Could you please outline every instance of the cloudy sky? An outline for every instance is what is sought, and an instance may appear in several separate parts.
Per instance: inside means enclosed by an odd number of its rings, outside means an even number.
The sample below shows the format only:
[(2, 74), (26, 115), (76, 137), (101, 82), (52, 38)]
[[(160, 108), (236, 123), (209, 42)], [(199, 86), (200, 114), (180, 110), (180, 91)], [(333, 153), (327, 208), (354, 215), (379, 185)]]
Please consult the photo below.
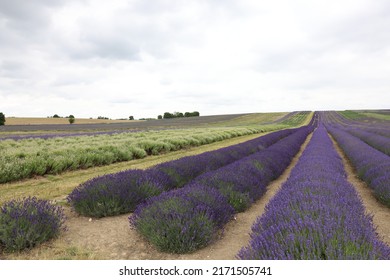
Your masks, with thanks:
[(111, 118), (134, 117), (154, 117), (167, 111), (200, 111), (201, 115), (259, 112), (308, 110), (374, 109), (390, 108), (390, 0), (294, 0), (110, 0), (0, 0), (0, 111), (9, 116), (48, 116), (56, 113), (63, 116), (73, 114), (77, 117), (107, 116)]

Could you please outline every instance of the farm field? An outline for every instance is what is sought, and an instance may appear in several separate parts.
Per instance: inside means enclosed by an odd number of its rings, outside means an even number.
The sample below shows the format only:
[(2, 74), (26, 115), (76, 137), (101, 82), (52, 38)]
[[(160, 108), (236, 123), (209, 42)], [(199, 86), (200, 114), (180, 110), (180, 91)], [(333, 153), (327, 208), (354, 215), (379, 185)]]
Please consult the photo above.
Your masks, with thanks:
[(267, 123), (259, 123), (258, 114), (252, 121), (252, 125), (235, 125), (233, 121), (230, 126), (202, 127), (136, 131), (119, 131), (80, 133), (71, 135), (61, 134), (21, 135), (16, 135), (0, 138), (0, 184), (17, 180), (50, 174), (57, 174), (67, 171), (83, 169), (136, 159), (144, 158), (148, 156), (171, 152), (195, 146), (199, 146), (235, 137), (282, 129), (299, 125), (309, 117), (309, 112), (293, 114), (289, 117), (278, 122), (271, 122), (275, 118), (274, 114), (264, 114), (262, 121)]
[(239, 124), (254, 125), (262, 123), (269, 123), (277, 121), (288, 115), (285, 111), (278, 113), (263, 113), (241, 114), (236, 114), (179, 118), (156, 120), (139, 121), (115, 120), (106, 120), (102, 119), (98, 120), (80, 119), (76, 119), (75, 123), (70, 125), (67, 119), (61, 118), (39, 118), (35, 119), (23, 118), (8, 118), (5, 125), (0, 127), (0, 134), (14, 134), (55, 133), (62, 132), (64, 133), (82, 131), (80, 132), (91, 131), (110, 131), (143, 130), (169, 128), (187, 128), (208, 125), (219, 126), (230, 126)]
[(352, 120), (356, 120), (369, 121), (366, 119), (370, 119), (372, 121), (378, 120), (385, 121), (390, 121), (390, 111), (388, 110), (380, 110), (356, 111), (352, 111), (346, 110), (348, 111), (341, 111), (340, 114), (341, 115), (346, 118)]
[[(145, 158), (81, 170), (71, 170), (59, 175), (54, 174), (0, 185), (1, 204), (12, 199), (33, 195), (50, 200), (64, 208), (68, 230), (60, 233), (59, 237), (28, 250), (14, 253), (2, 252), (0, 258), (8, 259), (260, 259), (390, 259), (390, 171), (389, 157), (386, 146), (389, 142), (389, 127), (385, 120), (375, 121), (371, 115), (362, 120), (346, 118), (341, 112), (317, 112), (313, 115), (306, 112), (273, 116), (257, 127), (252, 123), (261, 121), (260, 114), (253, 118), (242, 116), (220, 122), (221, 128), (214, 123), (186, 130), (163, 131), (149, 131), (156, 141), (173, 132), (180, 138), (192, 132), (196, 135), (226, 133), (234, 131), (237, 135), (200, 146), (195, 145), (168, 153), (151, 152)], [(42, 139), (2, 140), (11, 142), (28, 141), (66, 141), (81, 142), (80, 138), (92, 136), (68, 137)], [(341, 205), (326, 204), (335, 186), (345, 188), (345, 192), (337, 192), (333, 203), (340, 197)], [(93, 136), (107, 138), (120, 143), (122, 134)], [(295, 239), (277, 236), (281, 232), (294, 233)], [(26, 153), (33, 148), (24, 144), (25, 152), (19, 146), (17, 151)], [(288, 226), (288, 222), (304, 226), (296, 229)], [(274, 227), (266, 228), (267, 219), (273, 221)], [(354, 210), (341, 206), (346, 201)], [(238, 131), (252, 131), (239, 136)], [(258, 254), (265, 251), (275, 253), (266, 255)], [(292, 189), (292, 193), (284, 194), (285, 189)], [(330, 215), (330, 208), (338, 213)], [(309, 201), (315, 201), (315, 210)], [(309, 224), (319, 227), (308, 229)], [(285, 210), (282, 205), (291, 205)], [(309, 245), (303, 240), (312, 240)], [(307, 174), (311, 167), (316, 168)]]
[[(43, 125), (68, 125), (69, 123), (68, 118), (27, 118), (29, 117), (24, 118), (18, 117), (9, 117), (4, 125), (9, 126), (16, 126), (16, 125), (20, 126)], [(101, 119), (77, 118), (77, 124), (100, 124), (121, 123), (125, 123), (140, 122), (137, 120), (121, 120)]]

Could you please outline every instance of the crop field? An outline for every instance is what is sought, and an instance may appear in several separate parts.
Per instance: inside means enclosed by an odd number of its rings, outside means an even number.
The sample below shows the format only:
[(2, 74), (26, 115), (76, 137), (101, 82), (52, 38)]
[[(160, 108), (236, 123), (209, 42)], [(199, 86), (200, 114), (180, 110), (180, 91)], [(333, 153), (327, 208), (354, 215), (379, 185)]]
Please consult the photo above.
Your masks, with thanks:
[[(24, 133), (31, 134), (35, 133), (39, 134), (43, 132), (48, 133), (86, 132), (107, 131), (146, 130), (151, 129), (184, 128), (204, 126), (230, 126), (239, 124), (252, 125), (256, 124), (278, 122), (278, 120), (286, 117), (288, 113), (279, 112), (281, 113), (266, 113), (238, 114), (179, 118), (163, 119), (159, 120), (137, 121), (115, 120), (94, 120), (76, 119), (75, 123), (70, 125), (67, 119), (50, 118), (46, 119), (39, 118), (34, 121), (30, 121), (26, 118), (19, 121), (12, 118), (6, 121), (5, 126), (0, 126), (0, 135), (9, 134), (19, 134)], [(305, 114), (306, 112), (289, 113), (288, 119), (291, 116)]]
[[(49, 124), (54, 125), (68, 125), (69, 123), (68, 118), (27, 118), (13, 117), (9, 117), (11, 118), (7, 118), (7, 122), (4, 124), (8, 126), (20, 125), (18, 126), (40, 125), (45, 125)], [(103, 119), (99, 119), (77, 118), (77, 123), (80, 124), (98, 124), (121, 123), (126, 123), (137, 122), (139, 121), (133, 120), (119, 120)]]
[(377, 120), (386, 121), (390, 121), (390, 111), (388, 110), (380, 110), (360, 111), (354, 111), (346, 110), (348, 111), (344, 111), (340, 112), (341, 115), (346, 118), (352, 120), (357, 120), (364, 121), (368, 122), (369, 120), (373, 121)]
[[(57, 174), (67, 171), (90, 168), (96, 166), (108, 165), (114, 163), (144, 158), (149, 155), (156, 155), (195, 146), (199, 146), (235, 137), (282, 129), (292, 126), (301, 124), (309, 115), (305, 113), (291, 114), (291, 118), (283, 119), (279, 122), (261, 124), (253, 124), (260, 120), (257, 115), (253, 120), (252, 125), (240, 126), (232, 124), (228, 126), (183, 128), (158, 130), (147, 130), (139, 132), (125, 131), (92, 132), (73, 134), (16, 135), (0, 138), (0, 183), (5, 183), (27, 178), (49, 174)], [(263, 121), (273, 119), (273, 115), (264, 114)]]
[(255, 114), (190, 118), (183, 120), (166, 120), (103, 125), (99, 128), (93, 124), (85, 127), (69, 125), (72, 129), (39, 125), (29, 130), (23, 126), (18, 130), (11, 129), (0, 133), (0, 227), (0, 259), (267, 259), (320, 259), (390, 259), (390, 128), (387, 110), (379, 111), (307, 112)]

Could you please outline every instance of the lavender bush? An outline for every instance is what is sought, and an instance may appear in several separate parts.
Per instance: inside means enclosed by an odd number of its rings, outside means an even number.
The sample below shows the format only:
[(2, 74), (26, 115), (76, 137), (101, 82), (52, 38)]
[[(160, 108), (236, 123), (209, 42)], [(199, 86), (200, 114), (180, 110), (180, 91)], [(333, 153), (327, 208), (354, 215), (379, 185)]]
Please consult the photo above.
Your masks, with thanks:
[(82, 184), (73, 190), (68, 197), (68, 201), (76, 212), (82, 215), (96, 217), (101, 217), (117, 215), (133, 211), (137, 205), (144, 201), (146, 198), (158, 195), (164, 190), (160, 181), (141, 170), (129, 170), (115, 174), (111, 174), (97, 177)]
[(390, 259), (390, 248), (379, 240), (372, 223), (371, 217), (366, 215), (361, 201), (352, 185), (348, 183), (342, 163), (324, 127), (320, 126), (314, 133), (312, 139), (287, 181), (266, 207), (265, 213), (256, 221), (252, 228), (251, 240), (248, 246), (241, 249), (237, 256), (240, 259), (378, 259)]
[(209, 244), (216, 234), (217, 229), (230, 220), (234, 212), (225, 199), (217, 190), (210, 190), (200, 185), (194, 185), (190, 187), (164, 193), (160, 196), (149, 199), (146, 203), (140, 205), (129, 219), (131, 226), (135, 228), (153, 244), (162, 251), (178, 253), (187, 253), (196, 250)]
[(338, 143), (345, 153), (358, 173), (359, 178), (363, 180), (373, 189), (375, 197), (384, 204), (390, 207), (390, 187), (388, 178), (390, 173), (390, 157), (365, 143), (359, 139), (342, 130), (329, 126), (328, 130)]
[(0, 249), (1, 247), (8, 252), (13, 252), (31, 248), (41, 243), (58, 236), (61, 231), (65, 229), (64, 225), (65, 217), (62, 207), (52, 205), (49, 201), (44, 200), (40, 200), (34, 197), (30, 197), (20, 200), (13, 200), (5, 204), (1, 207), (0, 218)]

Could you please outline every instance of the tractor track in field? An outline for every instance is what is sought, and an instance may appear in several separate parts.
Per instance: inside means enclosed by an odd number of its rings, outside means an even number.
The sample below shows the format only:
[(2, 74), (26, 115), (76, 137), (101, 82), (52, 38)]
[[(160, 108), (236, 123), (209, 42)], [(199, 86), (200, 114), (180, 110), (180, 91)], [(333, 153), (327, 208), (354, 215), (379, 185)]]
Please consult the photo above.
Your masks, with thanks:
[(390, 246), (390, 209), (379, 202), (374, 196), (372, 191), (365, 182), (359, 179), (352, 165), (347, 157), (343, 151), (332, 136), (328, 134), (333, 142), (335, 148), (342, 160), (347, 176), (348, 181), (354, 186), (359, 195), (368, 214), (373, 216), (373, 223), (375, 227), (380, 239)]
[(56, 247), (56, 242), (62, 246), (81, 248), (92, 253), (95, 259), (107, 259), (112, 260), (119, 259), (142, 260), (162, 260), (166, 259), (171, 260), (233, 260), (240, 249), (248, 244), (250, 237), (251, 227), (256, 220), (264, 211), (266, 205), (287, 179), (293, 167), (294, 167), (311, 138), (310, 134), (295, 157), (287, 168), (280, 177), (269, 184), (267, 188), (267, 192), (245, 212), (236, 214), (234, 219), (226, 225), (223, 232), (220, 237), (208, 246), (193, 253), (187, 254), (178, 254), (164, 253), (159, 251), (155, 248), (133, 229), (130, 229), (128, 220), (129, 214), (114, 217), (110, 217), (99, 219), (92, 219), (78, 215), (66, 208), (68, 219), (66, 223), (68, 230), (56, 241), (51, 244), (51, 248)]

